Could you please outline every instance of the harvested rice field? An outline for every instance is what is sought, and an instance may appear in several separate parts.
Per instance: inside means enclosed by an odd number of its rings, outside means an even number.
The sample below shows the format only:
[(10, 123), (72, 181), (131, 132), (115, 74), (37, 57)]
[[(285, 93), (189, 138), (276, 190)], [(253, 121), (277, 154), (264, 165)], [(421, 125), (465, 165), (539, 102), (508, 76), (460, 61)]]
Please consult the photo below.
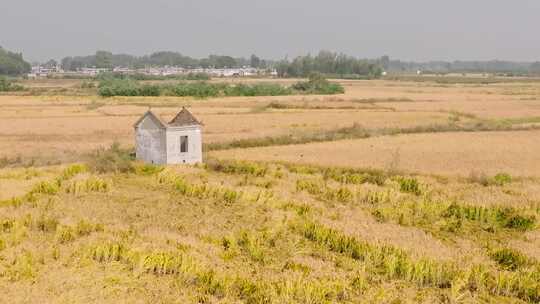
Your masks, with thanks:
[[(38, 298), (51, 302), (89, 302), (252, 303), (327, 303), (390, 302), (441, 303), (450, 302), (536, 303), (540, 298), (538, 247), (539, 186), (537, 181), (496, 177), (487, 181), (404, 175), (388, 172), (286, 164), (207, 160), (206, 165), (160, 167), (132, 162), (120, 172), (99, 172), (96, 159), (86, 164), (40, 168), (35, 171), (52, 177), (35, 183), (27, 191), (1, 203), (0, 301), (31, 302)], [(19, 170), (10, 175), (3, 173), (3, 179), (16, 180), (25, 178)], [(528, 191), (530, 200), (518, 200)], [(485, 201), (471, 199), (482, 196), (491, 198)]]
[[(329, 96), (317, 95), (200, 98), (174, 97), (98, 97), (95, 89), (81, 88), (82, 80), (45, 79), (20, 81), (28, 89), (0, 96), (0, 303), (443, 303), (540, 303), (540, 81), (516, 78), (485, 82), (440, 83), (435, 81), (374, 80), (370, 81), (340, 81), (346, 93)], [(167, 122), (184, 106), (203, 123), (204, 164), (159, 166), (133, 160), (134, 124), (149, 108)], [(298, 80), (264, 79), (218, 79), (211, 82), (276, 82), (289, 85)]]
[(493, 175), (502, 172), (506, 172), (516, 176), (529, 177), (540, 177), (540, 131), (486, 132), (475, 132), (414, 134), (374, 137), (365, 139), (349, 140), (307, 144), (217, 151), (210, 153), (214, 157), (264, 161), (279, 161), (330, 166), (388, 169), (425, 174), (468, 176), (475, 173)]

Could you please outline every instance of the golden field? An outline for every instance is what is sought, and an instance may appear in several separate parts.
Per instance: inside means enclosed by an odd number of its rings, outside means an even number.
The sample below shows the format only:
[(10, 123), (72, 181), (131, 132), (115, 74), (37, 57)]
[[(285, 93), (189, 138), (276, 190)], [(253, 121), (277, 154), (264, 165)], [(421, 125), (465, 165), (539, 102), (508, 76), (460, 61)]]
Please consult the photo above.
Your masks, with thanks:
[(514, 176), (537, 177), (540, 173), (540, 144), (536, 139), (540, 137), (540, 131), (480, 132), (454, 132), (431, 134), (415, 134), (375, 137), (366, 139), (346, 140), (335, 142), (314, 143), (310, 144), (227, 150), (212, 152), (212, 156), (229, 159), (265, 161), (280, 161), (331, 166), (386, 169), (391, 168), (403, 171), (424, 174), (455, 175), (465, 177), (472, 173), (481, 173), (492, 175), (502, 172), (507, 172)]
[[(347, 93), (333, 96), (290, 96), (214, 98), (132, 97), (99, 98), (92, 89), (80, 89), (82, 80), (44, 80), (22, 81), (29, 90), (0, 96), (0, 303), (184, 303), (540, 303), (540, 144), (540, 81), (511, 79), (488, 83), (444, 83), (433, 81), (341, 81)], [(129, 154), (134, 142), (132, 124), (149, 108), (168, 120), (184, 105), (204, 123), (205, 164), (190, 166), (152, 166), (131, 160)], [(224, 79), (237, 82), (276, 81), (289, 84), (296, 80)], [(92, 153), (99, 147), (106, 148), (99, 154)]]
[[(319, 132), (356, 125), (370, 129), (397, 128), (410, 128), (418, 126), (444, 125), (455, 119), (461, 121), (507, 121), (516, 126), (528, 126), (540, 123), (540, 82), (520, 82), (485, 84), (441, 84), (429, 82), (380, 81), (341, 81), (346, 89), (346, 94), (330, 96), (241, 97), (198, 99), (165, 97), (100, 98), (85, 90), (78, 89), (81, 80), (50, 80), (27, 81), (23, 84), (39, 91), (21, 96), (0, 96), (0, 117), (3, 122), (0, 126), (0, 155), (53, 162), (59, 160), (77, 160), (73, 156), (88, 152), (99, 146), (108, 146), (115, 140), (128, 147), (133, 143), (133, 122), (150, 107), (168, 120), (183, 106), (187, 106), (205, 125), (205, 143), (228, 142), (239, 139)], [(474, 169), (468, 165), (476, 160), (467, 156), (473, 150), (464, 152), (463, 168), (439, 171), (465, 173)], [(428, 169), (440, 170), (444, 161), (433, 155), (440, 163), (431, 168), (428, 161), (421, 166), (410, 166), (403, 169)], [(401, 145), (403, 140), (396, 139), (381, 143), (387, 151)], [(524, 154), (530, 150), (526, 139), (531, 138), (530, 144), (534, 145), (533, 136), (521, 136)], [(423, 134), (413, 138), (424, 145), (435, 138)], [(459, 137), (441, 141), (447, 143), (466, 144), (468, 139)], [(347, 165), (349, 155), (340, 155), (335, 161), (340, 164)], [(363, 166), (369, 163), (378, 166), (388, 158), (373, 163), (368, 155), (364, 163), (355, 163)], [(491, 133), (477, 135), (490, 142)], [(284, 105), (288, 108), (271, 108), (270, 104)], [(505, 139), (496, 137), (491, 142), (498, 144)], [(507, 158), (519, 159), (513, 151)], [(447, 155), (455, 157), (455, 152), (447, 150)], [(294, 153), (301, 151), (302, 147), (294, 147)], [(489, 166), (473, 168), (482, 171)], [(293, 80), (280, 80), (290, 84)], [(354, 150), (347, 152), (355, 154)]]

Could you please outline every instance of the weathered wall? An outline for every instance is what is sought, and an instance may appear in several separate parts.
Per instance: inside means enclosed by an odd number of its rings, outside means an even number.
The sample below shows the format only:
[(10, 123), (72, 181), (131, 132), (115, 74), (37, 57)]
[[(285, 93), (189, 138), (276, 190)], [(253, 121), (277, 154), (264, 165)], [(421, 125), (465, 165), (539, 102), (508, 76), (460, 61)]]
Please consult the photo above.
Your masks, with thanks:
[[(201, 128), (198, 126), (192, 126), (188, 127), (182, 127), (168, 128), (166, 133), (167, 151), (167, 163), (172, 164), (178, 164), (185, 163), (189, 164), (202, 162), (202, 139)], [(180, 152), (180, 136), (188, 136), (188, 152), (184, 153)]]
[(149, 115), (140, 122), (140, 124), (135, 133), (136, 139), (136, 158), (144, 161), (148, 163), (162, 164), (166, 164), (166, 146), (165, 129), (160, 128), (154, 120)]

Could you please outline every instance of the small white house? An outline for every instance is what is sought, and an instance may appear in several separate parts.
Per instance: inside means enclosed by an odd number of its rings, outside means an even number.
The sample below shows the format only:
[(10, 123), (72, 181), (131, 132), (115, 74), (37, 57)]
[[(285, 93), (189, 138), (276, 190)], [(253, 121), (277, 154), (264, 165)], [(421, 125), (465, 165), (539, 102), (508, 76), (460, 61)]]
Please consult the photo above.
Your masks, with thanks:
[(159, 164), (190, 164), (202, 162), (202, 125), (187, 109), (183, 108), (169, 123), (164, 123), (159, 117), (149, 110), (134, 124), (136, 147), (136, 158), (148, 163)]

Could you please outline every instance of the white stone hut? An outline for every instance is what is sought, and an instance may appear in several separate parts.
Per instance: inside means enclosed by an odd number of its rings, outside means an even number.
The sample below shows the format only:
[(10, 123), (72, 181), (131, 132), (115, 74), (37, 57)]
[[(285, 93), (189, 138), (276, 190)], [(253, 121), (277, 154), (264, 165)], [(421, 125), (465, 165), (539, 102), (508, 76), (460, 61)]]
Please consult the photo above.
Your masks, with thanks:
[(149, 110), (134, 124), (135, 134), (136, 158), (148, 163), (159, 164), (190, 164), (202, 162), (202, 124), (185, 108), (182, 109), (169, 123), (165, 123), (155, 114)]

